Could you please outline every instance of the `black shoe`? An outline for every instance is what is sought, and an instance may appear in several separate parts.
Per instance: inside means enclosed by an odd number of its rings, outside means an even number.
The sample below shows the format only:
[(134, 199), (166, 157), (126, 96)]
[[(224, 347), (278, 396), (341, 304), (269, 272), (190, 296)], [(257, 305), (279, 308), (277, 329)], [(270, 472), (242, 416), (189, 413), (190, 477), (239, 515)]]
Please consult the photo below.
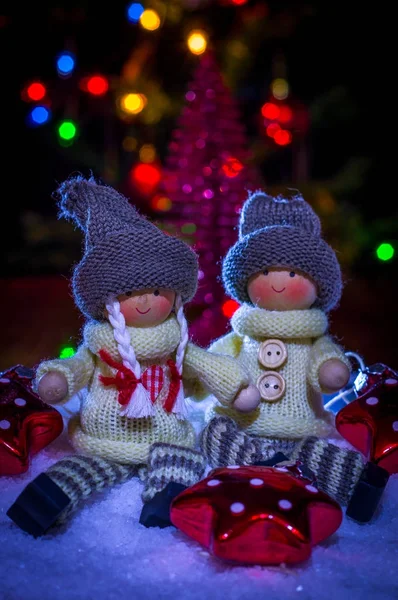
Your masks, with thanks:
[(385, 469), (375, 464), (368, 462), (365, 467), (357, 484), (346, 510), (346, 516), (360, 523), (365, 523), (370, 521), (376, 511), (390, 475)]
[(149, 501), (144, 504), (140, 517), (139, 522), (148, 528), (151, 527), (155, 527), (164, 528), (172, 525), (170, 518), (170, 509), (172, 500), (188, 487), (171, 481), (164, 489), (159, 492)]
[(8, 510), (6, 514), (12, 520), (24, 531), (36, 537), (44, 535), (50, 527), (54, 524), (66, 507), (70, 504), (71, 500), (55, 482), (43, 472), (37, 477), (23, 490), (14, 503)]

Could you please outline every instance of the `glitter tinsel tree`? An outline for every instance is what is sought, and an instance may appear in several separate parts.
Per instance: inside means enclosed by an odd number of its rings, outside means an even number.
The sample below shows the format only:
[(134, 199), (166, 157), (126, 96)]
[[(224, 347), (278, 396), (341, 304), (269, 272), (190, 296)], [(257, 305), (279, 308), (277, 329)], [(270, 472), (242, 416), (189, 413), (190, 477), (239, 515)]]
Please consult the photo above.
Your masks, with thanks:
[(194, 316), (190, 333), (199, 344), (206, 345), (227, 330), (229, 319), (236, 305), (225, 296), (220, 279), (222, 258), (237, 239), (237, 228), (241, 207), (248, 194), (263, 185), (260, 175), (250, 161), (244, 128), (240, 122), (237, 104), (223, 78), (213, 54), (209, 52), (201, 57), (192, 81), (185, 95), (186, 103), (179, 118), (170, 143), (165, 165), (163, 184), (164, 192), (171, 201), (171, 209), (168, 215), (168, 222), (174, 232), (193, 246), (199, 256), (200, 269), (197, 293), (191, 305), (191, 312)]

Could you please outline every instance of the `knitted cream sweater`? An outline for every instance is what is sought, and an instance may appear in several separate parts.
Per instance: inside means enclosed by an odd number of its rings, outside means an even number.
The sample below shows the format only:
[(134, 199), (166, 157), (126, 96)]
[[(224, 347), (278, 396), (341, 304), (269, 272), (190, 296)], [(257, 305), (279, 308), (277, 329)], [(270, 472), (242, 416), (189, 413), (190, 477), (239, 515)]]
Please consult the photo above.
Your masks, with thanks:
[(330, 337), (324, 335), (328, 326), (327, 316), (319, 309), (284, 311), (269, 311), (244, 305), (235, 312), (231, 322), (233, 331), (213, 343), (209, 349), (212, 352), (227, 354), (237, 358), (250, 375), (252, 382), (256, 384), (258, 377), (268, 370), (258, 361), (258, 351), (261, 343), (268, 339), (280, 339), (287, 349), (287, 361), (280, 367), (271, 370), (279, 372), (286, 382), (285, 392), (280, 400), (273, 402), (262, 400), (258, 409), (251, 413), (240, 413), (231, 408), (225, 408), (215, 404), (207, 414), (207, 420), (218, 415), (227, 415), (234, 419), (247, 433), (258, 436), (297, 439), (309, 435), (328, 436), (334, 429), (334, 415), (324, 410), (319, 381), (319, 370), (322, 364), (329, 359), (336, 358), (344, 362), (350, 369), (350, 364), (340, 347), (333, 343)]
[[(180, 329), (175, 316), (171, 315), (164, 323), (152, 328), (128, 328), (132, 345), (143, 370), (152, 365), (162, 366), (164, 370), (164, 384), (155, 403), (155, 415), (149, 418), (135, 419), (120, 416), (120, 407), (117, 388), (113, 386), (104, 386), (99, 379), (99, 375), (114, 377), (117, 371), (105, 364), (99, 357), (99, 351), (104, 348), (116, 362), (122, 363), (114, 338), (113, 329), (109, 323), (88, 322), (84, 329), (83, 343), (72, 358), (51, 360), (41, 363), (37, 371), (36, 384), (42, 375), (49, 371), (57, 371), (64, 374), (68, 382), (68, 396), (64, 402), (87, 386), (88, 392), (82, 400), (80, 414), (69, 421), (69, 433), (72, 445), (77, 452), (99, 456), (125, 464), (146, 462), (150, 446), (155, 442), (163, 442), (192, 447), (196, 444), (193, 426), (186, 420), (182, 420), (164, 410), (162, 404), (169, 390), (170, 376), (166, 362), (170, 357), (175, 359), (175, 351), (179, 343)], [(226, 356), (215, 357), (204, 350), (192, 344), (188, 344), (183, 365), (183, 382), (190, 384), (199, 379), (202, 385), (225, 405), (231, 403), (241, 388), (247, 386), (248, 380), (242, 368), (237, 365), (235, 360)]]

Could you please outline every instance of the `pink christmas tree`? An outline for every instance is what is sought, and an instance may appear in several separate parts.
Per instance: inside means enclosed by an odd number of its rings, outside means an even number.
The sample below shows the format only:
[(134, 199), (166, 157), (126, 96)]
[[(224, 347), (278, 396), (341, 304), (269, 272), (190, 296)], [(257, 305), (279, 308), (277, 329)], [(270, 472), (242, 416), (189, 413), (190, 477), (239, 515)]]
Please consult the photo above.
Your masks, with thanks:
[(205, 346), (227, 330), (229, 318), (238, 306), (226, 297), (220, 280), (222, 259), (237, 239), (237, 228), (241, 207), (249, 192), (264, 186), (261, 178), (255, 167), (251, 165), (244, 128), (240, 122), (236, 103), (224, 81), (212, 53), (206, 53), (201, 57), (192, 81), (185, 95), (186, 102), (174, 131), (165, 163), (163, 182), (163, 191), (172, 202), (168, 218), (174, 233), (186, 239), (194, 248), (199, 256), (200, 269), (197, 295), (189, 307), (192, 315), (191, 334), (197, 343)]

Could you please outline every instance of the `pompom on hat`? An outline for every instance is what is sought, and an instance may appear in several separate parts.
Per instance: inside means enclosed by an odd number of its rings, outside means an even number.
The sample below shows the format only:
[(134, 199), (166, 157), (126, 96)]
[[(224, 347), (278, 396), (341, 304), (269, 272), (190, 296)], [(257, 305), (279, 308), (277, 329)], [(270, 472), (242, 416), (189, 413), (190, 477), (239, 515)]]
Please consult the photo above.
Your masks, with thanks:
[(321, 224), (319, 218), (308, 203), (299, 195), (287, 199), (279, 196), (274, 198), (260, 190), (249, 196), (242, 209), (239, 226), (239, 240), (228, 252), (223, 262), (222, 273), (223, 282), (227, 293), (238, 302), (252, 304), (247, 292), (248, 279), (265, 268), (278, 267), (299, 270), (313, 279), (317, 285), (318, 295), (314, 305), (327, 312), (337, 305), (341, 296), (342, 286), (341, 271), (335, 252), (321, 237)]
[(86, 179), (81, 176), (77, 176), (64, 181), (57, 190), (59, 216), (73, 221), (85, 233), (85, 248), (83, 257), (74, 269), (72, 283), (75, 302), (85, 316), (97, 320), (104, 320), (104, 308), (109, 297), (140, 289), (159, 287), (170, 289), (176, 292), (185, 303), (192, 299), (197, 289), (198, 259), (193, 250), (181, 240), (166, 234), (145, 218), (141, 216), (125, 197), (109, 186), (98, 184), (93, 177)]

